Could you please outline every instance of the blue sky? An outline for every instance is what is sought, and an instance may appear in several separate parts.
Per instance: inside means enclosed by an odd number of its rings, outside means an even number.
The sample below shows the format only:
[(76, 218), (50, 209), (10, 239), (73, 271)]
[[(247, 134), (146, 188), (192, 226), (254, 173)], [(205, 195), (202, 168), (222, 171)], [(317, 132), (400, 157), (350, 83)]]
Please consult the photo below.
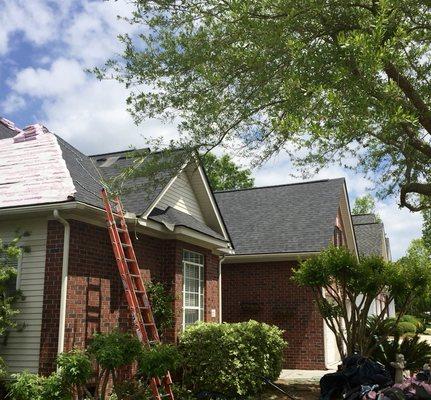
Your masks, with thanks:
[[(125, 101), (128, 92), (114, 81), (99, 82), (84, 70), (101, 64), (121, 50), (116, 35), (132, 29), (127, 23), (117, 19), (117, 15), (128, 16), (132, 6), (125, 0), (113, 1), (93, 0), (1, 0), (0, 8), (0, 116), (8, 118), (21, 127), (31, 123), (42, 123), (55, 133), (61, 136), (85, 153), (92, 154), (119, 150), (131, 146), (143, 146), (147, 136), (163, 136), (167, 139), (177, 136), (175, 125), (165, 125), (155, 120), (149, 120), (136, 127), (126, 110)], [(385, 224), (395, 259), (403, 254), (412, 239), (421, 236), (421, 215), (398, 209), (396, 197), (378, 202), (378, 211)], [(293, 170), (286, 155), (283, 152), (258, 170), (253, 170), (257, 186), (280, 184), (299, 180), (292, 176)], [(358, 196), (371, 191), (373, 184), (362, 176), (331, 165), (312, 178), (314, 179), (346, 177), (351, 203)], [(247, 164), (247, 160), (239, 160), (242, 164)]]

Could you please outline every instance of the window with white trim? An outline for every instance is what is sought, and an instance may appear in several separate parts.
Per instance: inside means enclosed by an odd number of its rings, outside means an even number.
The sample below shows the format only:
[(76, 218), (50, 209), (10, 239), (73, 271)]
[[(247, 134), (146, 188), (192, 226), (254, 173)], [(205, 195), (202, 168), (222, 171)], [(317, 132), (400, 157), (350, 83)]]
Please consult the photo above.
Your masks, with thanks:
[(184, 250), (183, 255), (183, 329), (196, 322), (204, 320), (204, 256), (201, 254), (186, 250)]

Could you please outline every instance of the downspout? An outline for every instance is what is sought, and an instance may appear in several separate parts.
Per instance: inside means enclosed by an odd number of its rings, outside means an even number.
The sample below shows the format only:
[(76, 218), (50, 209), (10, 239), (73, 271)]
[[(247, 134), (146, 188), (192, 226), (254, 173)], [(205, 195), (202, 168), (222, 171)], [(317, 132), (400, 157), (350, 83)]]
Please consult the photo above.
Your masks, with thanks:
[(62, 269), (61, 286), (60, 309), (59, 327), (58, 336), (58, 354), (63, 353), (64, 349), (65, 325), (66, 313), (67, 291), (68, 277), (69, 251), (70, 237), (70, 225), (65, 219), (60, 216), (59, 212), (56, 208), (53, 212), (54, 218), (61, 223), (64, 227), (63, 252)]
[(222, 263), (225, 258), (225, 255), (224, 255), (220, 257), (219, 262), (219, 275), (218, 279), (219, 295), (219, 323), (222, 323)]

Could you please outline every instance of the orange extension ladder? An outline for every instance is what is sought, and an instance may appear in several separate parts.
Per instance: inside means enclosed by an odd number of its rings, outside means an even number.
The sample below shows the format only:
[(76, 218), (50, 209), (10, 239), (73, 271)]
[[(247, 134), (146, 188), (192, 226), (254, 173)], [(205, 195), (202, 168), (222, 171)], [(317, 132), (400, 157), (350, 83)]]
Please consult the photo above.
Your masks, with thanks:
[[(125, 220), (123, 207), (119, 198), (113, 199), (114, 207), (113, 211), (106, 189), (102, 189), (101, 194), (106, 214), (106, 218), (109, 234), (111, 240), (116, 261), (125, 292), (129, 308), (131, 312), (134, 328), (140, 341), (149, 347), (155, 344), (160, 343), (160, 339), (144, 284)], [(160, 400), (163, 398), (174, 400), (171, 386), (172, 382), (169, 371), (164, 377), (154, 377), (150, 379), (150, 387), (155, 400)], [(160, 394), (159, 388), (164, 388), (164, 393)]]

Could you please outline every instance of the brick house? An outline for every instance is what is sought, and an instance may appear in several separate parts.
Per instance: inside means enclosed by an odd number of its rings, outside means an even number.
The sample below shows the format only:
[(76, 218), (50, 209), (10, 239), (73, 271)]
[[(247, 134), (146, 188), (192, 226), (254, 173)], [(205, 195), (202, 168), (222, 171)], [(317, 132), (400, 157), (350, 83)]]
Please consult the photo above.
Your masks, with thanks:
[[(357, 239), (352, 221), (344, 178), (339, 179), (213, 194), (201, 165), (196, 160), (177, 171), (166, 173), (157, 185), (138, 177), (128, 182), (137, 189), (122, 197), (127, 213), (127, 222), (133, 237), (136, 254), (145, 278), (164, 282), (174, 293), (175, 326), (165, 337), (174, 342), (186, 326), (197, 321), (239, 321), (251, 318), (275, 324), (286, 330), (289, 345), (284, 364), (289, 368), (324, 368), (337, 360), (334, 343), (317, 312), (307, 291), (298, 288), (288, 279), (297, 260), (318, 252), (332, 242), (345, 245), (358, 255)], [(42, 126), (36, 125), (20, 130), (7, 120), (0, 119), (0, 238), (7, 243), (18, 232), (25, 233), (20, 243), (31, 251), (23, 253), (17, 265), (18, 275), (16, 285), (25, 295), (17, 321), (25, 324), (24, 330), (12, 332), (0, 347), (0, 353), (12, 371), (28, 370), (32, 372), (49, 373), (59, 352), (86, 345), (95, 331), (107, 332), (118, 326), (122, 329), (130, 328), (130, 319), (104, 219), (101, 201), (98, 194), (104, 180), (114, 176), (133, 161), (123, 152), (87, 156)]]
[[(357, 256), (375, 254), (390, 258), (389, 246), (382, 223), (375, 221), (375, 215), (351, 216), (345, 179), (333, 179), (312, 182), (218, 192), (216, 198), (230, 235), (236, 254), (222, 256), (222, 319), (227, 322), (245, 321), (251, 318), (276, 325), (285, 331), (285, 337), (289, 344), (285, 352), (285, 364), (286, 368), (311, 369), (323, 369), (333, 367), (339, 360), (334, 335), (324, 323), (312, 301), (311, 291), (296, 286), (291, 280), (292, 270), (298, 265), (298, 261), (319, 252), (330, 243), (347, 246)], [(376, 299), (373, 306), (378, 312), (384, 299)], [(395, 312), (392, 305), (391, 314)]]

